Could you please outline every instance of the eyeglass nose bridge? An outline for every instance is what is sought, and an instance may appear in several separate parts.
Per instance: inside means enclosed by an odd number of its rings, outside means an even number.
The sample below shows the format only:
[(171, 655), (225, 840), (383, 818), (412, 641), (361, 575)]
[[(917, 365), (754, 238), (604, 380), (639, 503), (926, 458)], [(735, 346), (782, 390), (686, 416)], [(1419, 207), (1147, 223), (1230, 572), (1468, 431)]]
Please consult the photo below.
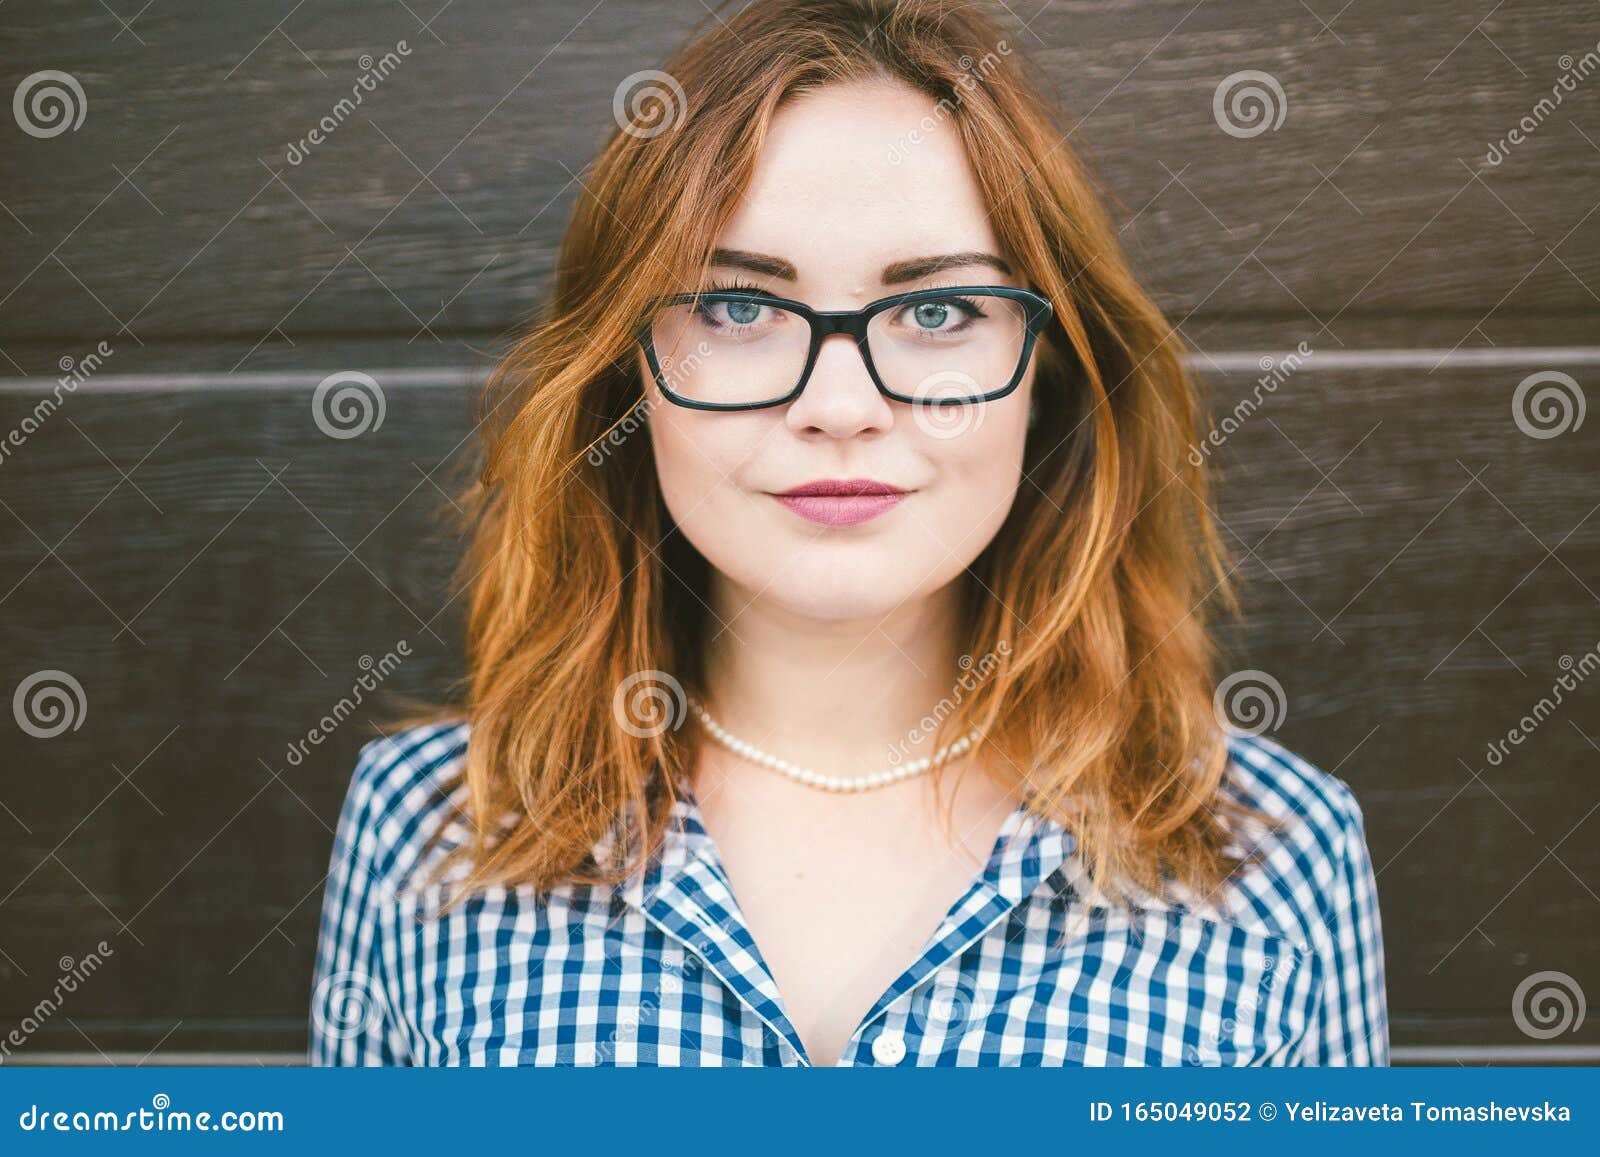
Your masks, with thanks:
[(864, 348), (868, 335), (868, 329), (871, 313), (869, 309), (856, 310), (811, 311), (814, 340), (818, 344), (828, 337), (840, 333), (849, 335)]
[(882, 397), (893, 400), (895, 396), (888, 388), (881, 378), (871, 356), (868, 334), (869, 323), (878, 310), (870, 306), (859, 310), (825, 310), (806, 309), (806, 315), (811, 325), (811, 338), (809, 351), (800, 381), (791, 395), (790, 400), (798, 399), (810, 383), (823, 343), (832, 335), (843, 334), (852, 338), (867, 374), (876, 390)]
[(812, 309), (811, 314), (819, 341), (836, 333), (846, 333), (861, 342), (867, 335), (867, 320), (869, 320), (869, 309)]

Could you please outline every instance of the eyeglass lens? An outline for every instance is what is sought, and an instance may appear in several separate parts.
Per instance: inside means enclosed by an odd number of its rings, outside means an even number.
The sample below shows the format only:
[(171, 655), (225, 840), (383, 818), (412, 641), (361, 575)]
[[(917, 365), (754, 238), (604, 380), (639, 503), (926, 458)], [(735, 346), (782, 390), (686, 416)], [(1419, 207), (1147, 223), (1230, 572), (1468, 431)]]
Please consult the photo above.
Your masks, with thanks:
[[(651, 337), (661, 371), (673, 393), (695, 402), (747, 405), (778, 400), (793, 392), (805, 369), (811, 338), (810, 324), (804, 316), (761, 300), (724, 292), (665, 306), (653, 318)], [(867, 343), (872, 362), (888, 391), (904, 399), (922, 401), (974, 399), (1004, 389), (1018, 370), (1027, 335), (1027, 318), (1022, 302), (995, 294), (969, 293), (910, 302), (882, 310), (869, 319)]]

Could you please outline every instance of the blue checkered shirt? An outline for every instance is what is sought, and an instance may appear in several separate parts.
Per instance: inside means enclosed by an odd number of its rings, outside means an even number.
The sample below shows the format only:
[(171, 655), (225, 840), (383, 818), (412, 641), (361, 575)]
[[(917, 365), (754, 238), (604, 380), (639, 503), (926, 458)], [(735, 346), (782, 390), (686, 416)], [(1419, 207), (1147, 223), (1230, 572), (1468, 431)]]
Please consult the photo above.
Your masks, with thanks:
[[(1119, 906), (1095, 902), (1069, 831), (1018, 806), (1003, 823), (989, 859), (907, 967), (860, 1020), (838, 1066), (1283, 1065), (1380, 1065), (1389, 1063), (1380, 909), (1359, 806), (1346, 785), (1267, 738), (1231, 734), (1226, 793), (1285, 822), (1253, 845), (1260, 859), (1231, 880), (1224, 907), (1157, 901)], [(691, 792), (675, 804), (665, 844), (649, 864), (616, 887), (565, 885), (538, 901), (526, 887), (487, 888), (437, 919), (441, 884), (423, 880), (434, 859), (465, 833), (460, 817), (467, 725), (414, 727), (364, 746), (341, 814), (323, 904), (311, 1016), (311, 1062), (320, 1065), (807, 1066), (811, 1063), (745, 922)], [(426, 849), (427, 837), (443, 824), (445, 840)]]

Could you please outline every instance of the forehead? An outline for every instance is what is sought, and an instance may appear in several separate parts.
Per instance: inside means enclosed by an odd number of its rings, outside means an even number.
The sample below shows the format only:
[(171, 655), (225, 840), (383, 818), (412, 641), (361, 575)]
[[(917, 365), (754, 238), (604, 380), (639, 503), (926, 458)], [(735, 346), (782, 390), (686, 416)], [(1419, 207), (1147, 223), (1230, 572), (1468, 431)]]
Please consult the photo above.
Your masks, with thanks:
[(964, 147), (949, 114), (931, 98), (897, 82), (835, 84), (794, 99), (776, 114), (750, 185), (718, 243), (720, 247), (745, 249), (784, 257), (797, 266), (801, 283), (863, 278), (875, 284), (883, 265), (906, 256), (971, 250), (998, 251), (988, 212)]

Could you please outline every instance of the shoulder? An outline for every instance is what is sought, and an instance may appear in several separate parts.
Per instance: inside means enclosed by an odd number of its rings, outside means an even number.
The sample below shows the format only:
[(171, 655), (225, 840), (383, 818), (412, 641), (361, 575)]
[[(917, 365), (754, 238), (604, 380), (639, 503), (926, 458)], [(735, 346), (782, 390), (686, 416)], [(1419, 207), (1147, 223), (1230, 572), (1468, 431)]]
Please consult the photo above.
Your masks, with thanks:
[(1229, 888), (1234, 918), (1308, 946), (1322, 941), (1330, 924), (1339, 919), (1339, 894), (1355, 864), (1369, 872), (1362, 809), (1348, 784), (1271, 738), (1230, 732), (1228, 739), (1229, 761), (1220, 794), (1265, 820), (1238, 820), (1235, 825), (1235, 845), (1253, 858), (1238, 871)]
[(409, 727), (366, 743), (359, 752), (340, 822), (339, 843), (345, 854), (360, 857), (366, 870), (375, 877), (392, 882), (414, 870), (436, 834), (449, 835), (440, 828), (465, 831), (462, 815), (468, 723), (444, 722)]
[(1361, 828), (1362, 812), (1353, 791), (1346, 782), (1265, 735), (1233, 733), (1228, 736), (1229, 763), (1221, 789), (1231, 800), (1280, 821), (1280, 839), (1287, 839), (1296, 850), (1309, 854), (1336, 855)]

